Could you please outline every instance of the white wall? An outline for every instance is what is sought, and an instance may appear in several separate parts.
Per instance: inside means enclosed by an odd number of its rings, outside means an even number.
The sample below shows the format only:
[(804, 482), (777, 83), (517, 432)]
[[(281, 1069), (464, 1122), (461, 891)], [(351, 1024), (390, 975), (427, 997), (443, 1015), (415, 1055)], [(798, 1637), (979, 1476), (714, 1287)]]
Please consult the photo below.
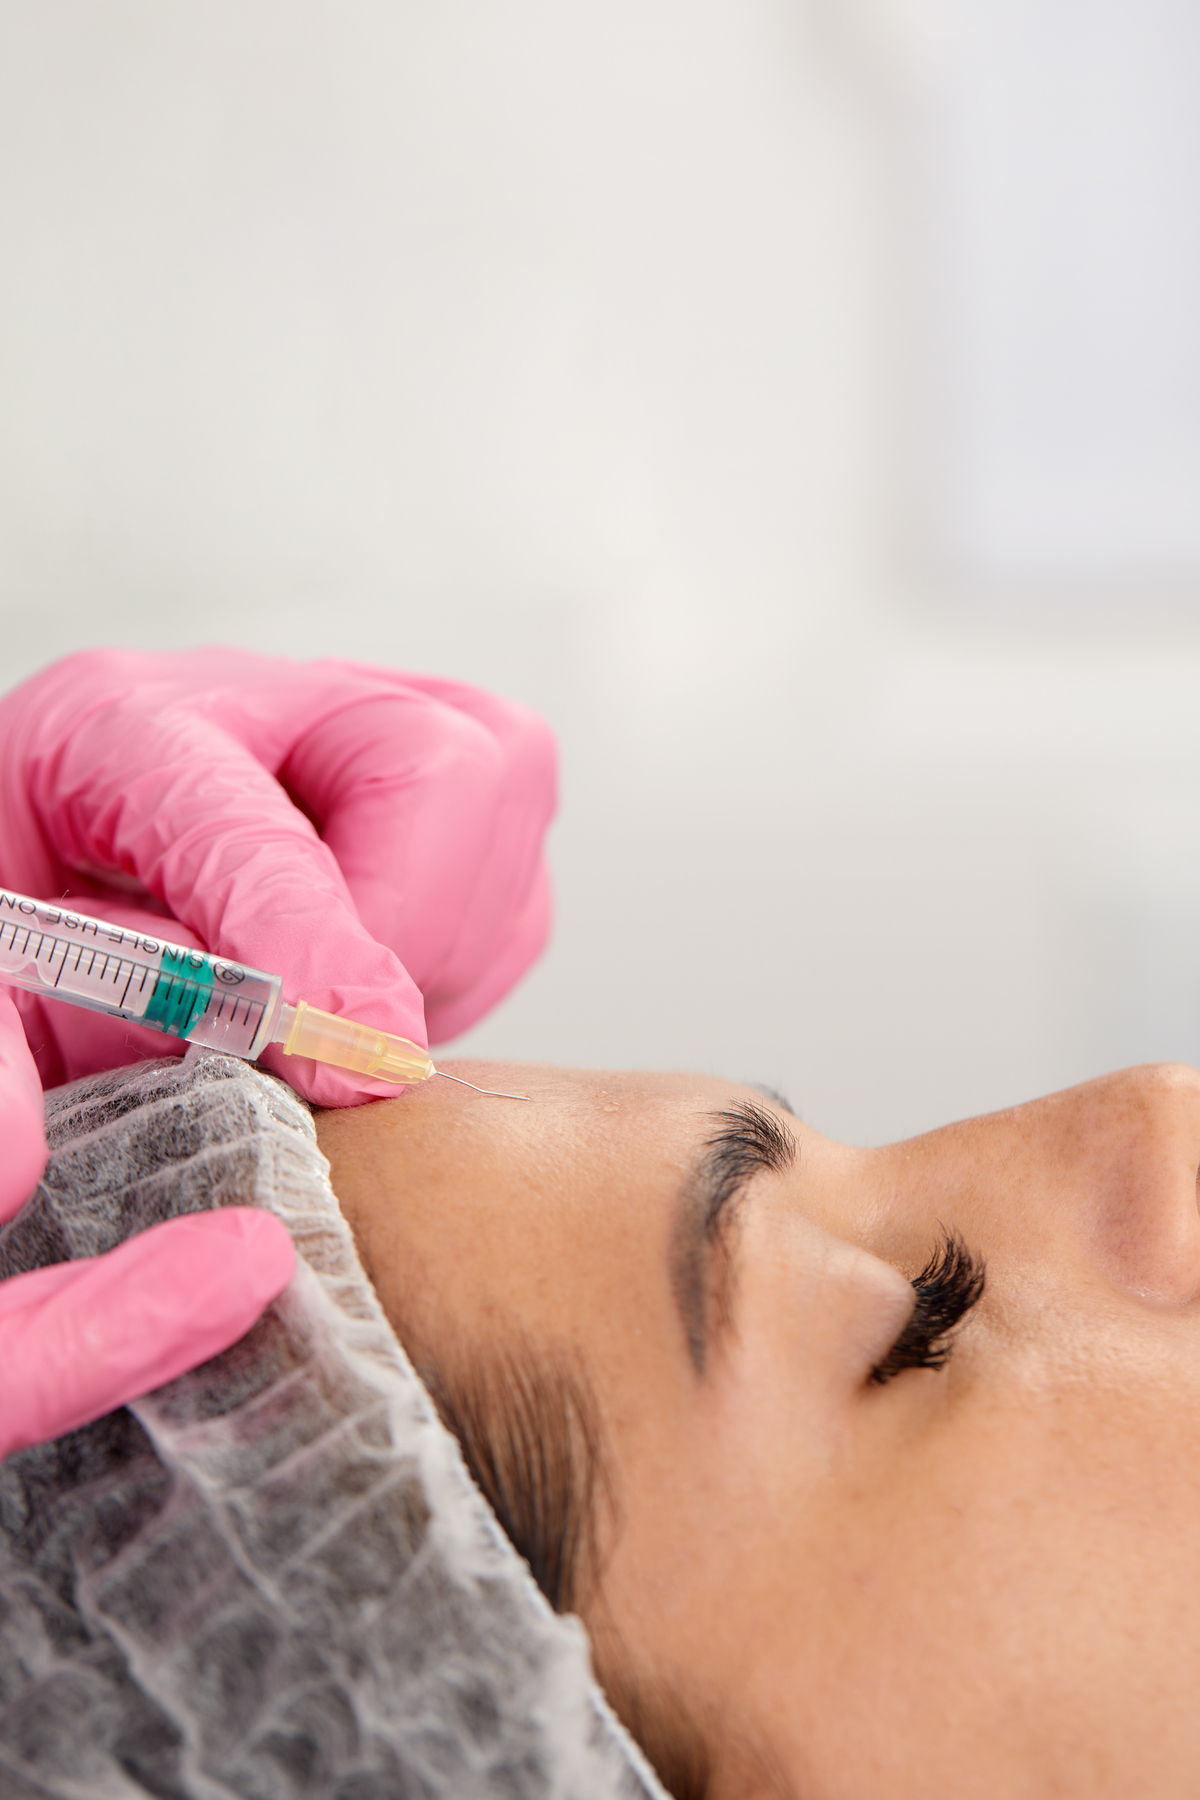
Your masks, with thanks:
[(560, 923), (546, 962), (464, 1046), (524, 1057), (710, 1068), (777, 1083), (818, 1126), (879, 1139), (1008, 1102), (1144, 1056), (1200, 1057), (1200, 642), (1193, 593), (1169, 612), (1039, 596), (989, 610), (937, 577), (915, 526), (932, 449), (919, 423), (929, 372), (913, 147), (919, 9), (844, 0), (440, 0), (0, 0), (0, 675), (6, 685), (65, 649), (96, 641), (165, 646), (220, 640), (311, 655), (340, 652), (457, 674), (525, 698), (552, 719), (563, 744), (563, 813), (553, 841)]
[(957, 0), (947, 8), (944, 74), (929, 110), (942, 294), (937, 305), (947, 344), (945, 395), (953, 450), (943, 474), (955, 515), (951, 538), (960, 566), (990, 580), (1039, 572), (1092, 587), (1112, 581), (1174, 583), (1200, 575), (1200, 15), (1193, 0)]

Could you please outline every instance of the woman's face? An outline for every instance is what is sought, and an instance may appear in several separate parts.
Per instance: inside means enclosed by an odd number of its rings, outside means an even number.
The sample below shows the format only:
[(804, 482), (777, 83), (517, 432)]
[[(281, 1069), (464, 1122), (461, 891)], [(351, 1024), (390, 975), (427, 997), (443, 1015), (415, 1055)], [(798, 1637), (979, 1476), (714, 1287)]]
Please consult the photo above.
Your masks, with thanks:
[[(751, 1090), (708, 1078), (466, 1063), (450, 1067), (475, 1082), (529, 1093), (534, 1104), (489, 1099), (437, 1079), (398, 1100), (319, 1118), (320, 1142), (384, 1306), (416, 1326), (437, 1359), (521, 1339), (548, 1356), (569, 1348), (591, 1375), (615, 1480), (616, 1511), (597, 1605), (600, 1639), (668, 1681), (709, 1738), (719, 1794), (778, 1788), (808, 1797), (1195, 1795), (1200, 1761), (1200, 1074), (1182, 1067), (1144, 1068), (882, 1149), (852, 1149), (827, 1140)], [(872, 1379), (913, 1308), (912, 1277), (951, 1232), (987, 1263), (986, 1292), (964, 1321), (947, 1366)], [(772, 1168), (712, 1150), (722, 1113), (757, 1106), (796, 1143)]]

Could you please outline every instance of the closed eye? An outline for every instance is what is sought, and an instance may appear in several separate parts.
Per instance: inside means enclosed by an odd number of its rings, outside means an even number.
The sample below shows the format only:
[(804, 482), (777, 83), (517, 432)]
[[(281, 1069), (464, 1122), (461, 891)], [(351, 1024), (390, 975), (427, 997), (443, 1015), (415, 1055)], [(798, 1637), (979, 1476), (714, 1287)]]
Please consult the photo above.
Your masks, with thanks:
[(942, 1369), (950, 1358), (955, 1334), (984, 1293), (987, 1269), (982, 1259), (975, 1256), (957, 1234), (947, 1232), (922, 1269), (912, 1280), (915, 1296), (913, 1311), (887, 1355), (871, 1369), (870, 1381), (881, 1386), (907, 1369)]

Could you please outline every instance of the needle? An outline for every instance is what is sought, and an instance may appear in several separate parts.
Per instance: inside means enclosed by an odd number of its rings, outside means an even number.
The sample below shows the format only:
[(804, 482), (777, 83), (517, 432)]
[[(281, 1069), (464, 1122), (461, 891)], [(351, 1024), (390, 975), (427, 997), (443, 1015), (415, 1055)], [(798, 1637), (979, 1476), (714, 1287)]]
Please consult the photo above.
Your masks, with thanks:
[(502, 1093), (498, 1091), (482, 1089), (460, 1077), (456, 1077), (440, 1069), (435, 1069), (433, 1073), (466, 1086), (483, 1095), (490, 1097), (506, 1098), (514, 1100), (531, 1101), (533, 1097), (520, 1094)]

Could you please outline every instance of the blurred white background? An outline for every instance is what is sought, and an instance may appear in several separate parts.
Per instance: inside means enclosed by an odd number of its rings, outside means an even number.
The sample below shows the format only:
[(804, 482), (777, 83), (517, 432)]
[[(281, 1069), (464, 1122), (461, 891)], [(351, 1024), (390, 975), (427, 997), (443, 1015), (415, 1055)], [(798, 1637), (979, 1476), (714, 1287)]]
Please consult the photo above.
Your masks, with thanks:
[(556, 938), (544, 962), (462, 1049), (576, 1062), (700, 1067), (778, 1084), (818, 1127), (859, 1141), (889, 1138), (1155, 1056), (1200, 1060), (1200, 29), (1186, 0), (576, 0), (0, 0), (0, 676), (6, 686), (66, 649), (102, 642), (164, 648), (219, 640), (306, 656), (336, 653), (457, 675), (525, 699), (555, 724), (563, 756)]

